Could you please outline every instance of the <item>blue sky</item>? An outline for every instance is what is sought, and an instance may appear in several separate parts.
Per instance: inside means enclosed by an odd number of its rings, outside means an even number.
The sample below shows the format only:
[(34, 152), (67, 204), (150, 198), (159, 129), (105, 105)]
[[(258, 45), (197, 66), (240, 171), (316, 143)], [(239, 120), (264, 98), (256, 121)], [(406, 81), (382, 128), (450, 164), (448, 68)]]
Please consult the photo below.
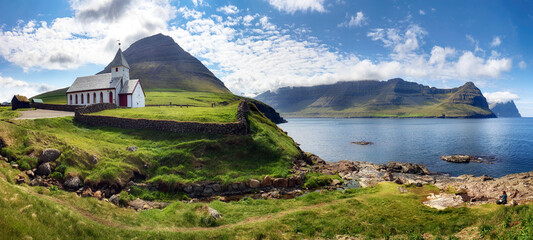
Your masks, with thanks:
[(533, 1), (390, 1), (368, 0), (267, 0), (245, 1), (183, 0), (89, 0), (53, 1), (26, 0), (12, 1), (2, 0), (0, 11), (0, 85), (0, 101), (8, 101), (15, 92), (30, 96), (48, 90), (69, 86), (77, 76), (91, 75), (101, 70), (112, 58), (117, 48), (116, 40), (120, 39), (124, 49), (138, 39), (159, 33), (171, 36), (182, 47), (198, 58), (222, 80), (233, 93), (249, 96), (287, 86), (308, 86), (350, 80), (385, 80), (397, 77), (440, 88), (456, 87), (472, 80), (491, 102), (514, 100), (523, 116), (533, 116), (532, 50), (533, 34)]

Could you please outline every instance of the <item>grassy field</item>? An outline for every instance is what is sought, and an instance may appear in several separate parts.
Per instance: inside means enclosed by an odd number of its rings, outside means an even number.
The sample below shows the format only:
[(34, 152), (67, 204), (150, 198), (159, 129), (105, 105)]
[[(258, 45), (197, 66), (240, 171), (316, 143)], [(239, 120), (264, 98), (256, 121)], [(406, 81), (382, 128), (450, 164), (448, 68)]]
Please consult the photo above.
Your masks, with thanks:
[[(13, 179), (19, 171), (12, 169), (3, 161), (0, 165), (0, 235), (6, 239), (63, 239), (80, 238), (103, 239), (115, 238), (138, 239), (204, 239), (208, 238), (229, 239), (304, 239), (315, 238), (330, 239), (340, 235), (359, 237), (365, 239), (379, 238), (410, 239), (445, 239), (474, 238), (499, 239), (527, 239), (533, 235), (533, 208), (529, 205), (514, 207), (506, 207), (490, 204), (473, 207), (464, 207), (440, 211), (426, 207), (420, 203), (429, 193), (437, 191), (433, 186), (418, 187), (406, 186), (410, 193), (402, 194), (395, 183), (383, 183), (374, 188), (340, 191), (313, 192), (291, 200), (255, 200), (248, 198), (228, 203), (213, 201), (209, 203), (193, 203), (189, 204), (177, 201), (162, 210), (155, 209), (136, 212), (131, 209), (117, 207), (111, 203), (99, 201), (94, 198), (81, 198), (72, 193), (47, 188), (13, 184)], [(219, 211), (223, 218), (215, 220), (206, 214), (206, 205)]]
[(222, 123), (237, 122), (236, 114), (237, 112), (238, 102), (234, 102), (227, 105), (212, 107), (189, 107), (169, 106), (134, 108), (121, 108), (106, 110), (100, 112), (92, 113), (89, 115), (111, 116), (127, 118), (145, 119), (166, 120), (212, 123)]

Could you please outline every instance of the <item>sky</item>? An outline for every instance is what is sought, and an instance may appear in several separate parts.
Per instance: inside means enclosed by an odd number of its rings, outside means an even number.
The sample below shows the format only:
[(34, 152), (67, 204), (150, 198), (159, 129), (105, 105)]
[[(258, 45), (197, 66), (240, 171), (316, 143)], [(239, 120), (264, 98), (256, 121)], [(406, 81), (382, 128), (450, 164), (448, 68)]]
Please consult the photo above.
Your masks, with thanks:
[(438, 88), (454, 88), (472, 80), (490, 102), (503, 102), (514, 100), (522, 115), (533, 117), (533, 43), (533, 1), (525, 0), (508, 1), (486, 0), (459, 1), (333, 0), (257, 0), (237, 1), (205, 0), (49, 0), (0, 0), (0, 102), (9, 101), (15, 93), (30, 96), (47, 91), (70, 86), (76, 77), (91, 75), (103, 69), (112, 59), (118, 47), (118, 39), (124, 50), (137, 40), (159, 33), (170, 36), (184, 49), (203, 62), (233, 93), (252, 97), (268, 90), (274, 91), (280, 87), (309, 86), (356, 80), (385, 80), (397, 77)]

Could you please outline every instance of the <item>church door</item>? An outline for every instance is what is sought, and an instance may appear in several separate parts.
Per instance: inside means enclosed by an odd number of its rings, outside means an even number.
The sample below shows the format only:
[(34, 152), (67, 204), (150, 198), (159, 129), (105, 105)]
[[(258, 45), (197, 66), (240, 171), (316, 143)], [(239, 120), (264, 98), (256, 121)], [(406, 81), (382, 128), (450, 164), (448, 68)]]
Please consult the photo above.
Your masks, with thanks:
[(119, 96), (119, 106), (123, 107), (127, 107), (127, 96), (126, 94), (122, 94), (120, 95)]
[(111, 92), (109, 92), (109, 103), (113, 103), (113, 93)]

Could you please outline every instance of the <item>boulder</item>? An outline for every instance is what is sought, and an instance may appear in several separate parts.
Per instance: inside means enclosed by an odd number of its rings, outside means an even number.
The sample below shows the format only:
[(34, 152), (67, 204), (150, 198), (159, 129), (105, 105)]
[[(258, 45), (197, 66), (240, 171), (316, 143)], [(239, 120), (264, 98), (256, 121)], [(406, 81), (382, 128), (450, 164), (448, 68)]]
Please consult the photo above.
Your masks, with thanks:
[(18, 169), (19, 165), (15, 163), (11, 163), (11, 167), (17, 169)]
[(283, 178), (275, 178), (273, 181), (273, 186), (277, 188), (282, 188), (280, 187), (286, 188), (288, 185), (288, 183), (287, 179)]
[(268, 187), (272, 185), (272, 180), (270, 176), (265, 176), (265, 177), (261, 183), (261, 187)]
[(191, 185), (187, 185), (183, 187), (183, 191), (185, 191), (185, 192), (190, 194), (191, 193), (193, 192), (193, 186)]
[(448, 161), (446, 162), (461, 163), (467, 163), (474, 159), (475, 159), (475, 157), (468, 155), (452, 155), (450, 156), (441, 156), (441, 160)]
[(70, 189), (77, 189), (81, 187), (82, 183), (78, 176), (69, 176), (71, 177), (67, 177), (66, 181), (64, 182), (64, 186)]
[(96, 155), (93, 155), (91, 159), (91, 163), (94, 165), (96, 165), (98, 163), (98, 159)]
[(90, 188), (88, 188), (84, 190), (81, 195), (83, 197), (88, 197), (93, 196), (92, 189)]
[(430, 173), (430, 172), (425, 166), (418, 164), (409, 163), (401, 162), (389, 162), (385, 167), (385, 168), (388, 172), (409, 173), (409, 174), (426, 175)]
[(21, 184), (26, 183), (26, 178), (23, 173), (19, 173), (17, 177), (15, 179), (16, 184)]
[(332, 186), (336, 186), (341, 185), (341, 181), (337, 179), (334, 179), (331, 183)]
[(35, 178), (30, 181), (30, 186), (39, 186), (42, 179), (39, 177)]
[(37, 167), (37, 172), (36, 172), (38, 175), (47, 176), (52, 172), (51, 166), (49, 162), (45, 162), (45, 163), (40, 164), (38, 168)]
[(423, 203), (425, 205), (439, 210), (443, 210), (449, 207), (457, 207), (462, 205), (463, 203), (462, 197), (458, 195), (445, 193), (443, 193), (436, 195), (432, 194), (428, 196), (428, 200)]
[(261, 182), (255, 179), (251, 179), (249, 183), (250, 188), (259, 188), (261, 186)]
[(24, 172), (27, 174), (25, 175), (27, 175), (31, 178), (35, 177), (35, 175), (33, 171), (32, 170), (28, 170)]
[(41, 163), (53, 162), (54, 161), (61, 155), (60, 151), (56, 149), (46, 148), (48, 149), (44, 149), (38, 159), (38, 162)]
[(133, 152), (138, 150), (139, 149), (135, 146), (129, 146), (128, 148), (127, 146), (127, 151)]
[(215, 220), (222, 218), (222, 217), (218, 211), (210, 207), (208, 207), (208, 215), (212, 216)]
[(93, 194), (93, 198), (94, 197), (100, 200), (104, 197), (101, 191), (99, 190), (97, 191)]

